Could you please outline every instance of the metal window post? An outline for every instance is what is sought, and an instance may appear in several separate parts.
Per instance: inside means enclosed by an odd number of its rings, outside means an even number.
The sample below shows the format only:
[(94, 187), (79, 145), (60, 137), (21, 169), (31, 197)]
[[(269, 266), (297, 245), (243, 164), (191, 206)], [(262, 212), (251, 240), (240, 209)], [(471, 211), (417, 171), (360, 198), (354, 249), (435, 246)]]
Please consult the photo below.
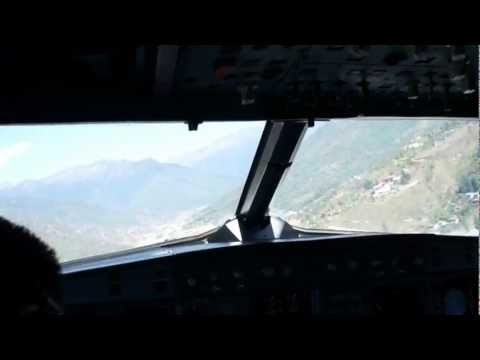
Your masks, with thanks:
[(309, 120), (267, 121), (239, 202), (236, 214), (239, 221), (245, 229), (252, 229), (256, 227), (265, 225), (269, 222), (268, 209), (276, 189), (290, 167), (309, 124)]

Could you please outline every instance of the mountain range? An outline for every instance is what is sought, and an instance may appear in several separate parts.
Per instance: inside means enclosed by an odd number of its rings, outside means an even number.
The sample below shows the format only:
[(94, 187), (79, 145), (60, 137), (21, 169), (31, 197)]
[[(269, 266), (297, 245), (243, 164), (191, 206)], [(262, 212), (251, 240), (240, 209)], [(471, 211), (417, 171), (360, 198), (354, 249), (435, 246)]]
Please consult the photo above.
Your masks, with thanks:
[[(210, 146), (185, 155), (174, 163), (167, 163), (148, 158), (140, 161), (107, 160), (70, 168), (42, 179), (27, 181), (14, 185), (5, 184), (0, 187), (0, 215), (27, 226), (42, 237), (55, 249), (63, 261), (125, 249), (178, 237), (196, 234), (220, 225), (233, 216), (261, 134), (260, 129), (250, 128), (216, 142)], [(388, 175), (410, 170), (411, 184), (420, 183), (422, 189), (418, 194), (430, 194), (425, 200), (435, 205), (427, 210), (432, 213), (450, 202), (457, 179), (474, 172), (473, 165), (454, 167), (442, 163), (431, 173), (450, 184), (449, 192), (437, 190), (426, 179), (430, 167), (408, 163), (422, 156), (438, 157), (445, 152), (442, 147), (451, 146), (448, 139), (459, 138), (453, 144), (466, 144), (459, 153), (466, 158), (477, 156), (473, 150), (476, 141), (478, 148), (478, 123), (467, 125), (461, 122), (423, 121), (352, 121), (320, 122), (308, 132), (290, 171), (277, 191), (271, 206), (271, 214), (282, 216), (294, 224), (317, 228), (337, 224), (354, 229), (365, 208), (380, 208), (378, 202), (394, 198), (394, 193), (372, 203), (372, 190), (363, 188), (366, 179), (375, 187)], [(418, 207), (412, 194), (401, 212), (397, 203), (382, 208), (384, 213), (397, 212), (402, 215), (393, 219), (402, 224), (409, 210)], [(374, 231), (382, 230), (380, 221), (370, 223)], [(393, 165), (407, 156), (406, 164)], [(343, 213), (331, 215), (332, 207)], [(448, 166), (455, 171), (448, 179)], [(461, 202), (453, 202), (452, 208), (458, 207)], [(476, 127), (476, 133), (465, 126)], [(428, 229), (413, 226), (416, 230)]]
[(150, 158), (139, 161), (117, 160), (105, 160), (86, 165), (69, 168), (42, 179), (25, 181), (16, 185), (6, 184), (0, 188), (0, 215), (27, 226), (50, 243), (64, 260), (127, 248), (149, 241), (158, 241), (174, 237), (183, 236), (189, 232), (180, 226), (191, 213), (216, 203), (235, 189), (241, 188), (246, 177), (260, 136), (258, 129), (243, 129), (231, 139), (226, 138), (208, 147), (186, 155), (176, 163), (164, 163)]

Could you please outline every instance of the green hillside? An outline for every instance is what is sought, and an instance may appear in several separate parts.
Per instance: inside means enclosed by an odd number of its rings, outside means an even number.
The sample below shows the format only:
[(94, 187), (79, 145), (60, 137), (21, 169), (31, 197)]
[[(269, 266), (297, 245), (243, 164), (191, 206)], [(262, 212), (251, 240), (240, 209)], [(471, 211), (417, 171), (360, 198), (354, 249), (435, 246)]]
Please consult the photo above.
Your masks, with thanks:
[(345, 128), (350, 144), (343, 143), (325, 150), (317, 137), (312, 137), (296, 161), (296, 165), (286, 179), (272, 205), (272, 212), (281, 215), (293, 225), (311, 228), (341, 228), (373, 231), (412, 232), (473, 233), (478, 226), (478, 204), (468, 199), (466, 192), (478, 192), (478, 123), (453, 121), (410, 121), (390, 127), (386, 124), (372, 125), (370, 130), (360, 126), (350, 133)]

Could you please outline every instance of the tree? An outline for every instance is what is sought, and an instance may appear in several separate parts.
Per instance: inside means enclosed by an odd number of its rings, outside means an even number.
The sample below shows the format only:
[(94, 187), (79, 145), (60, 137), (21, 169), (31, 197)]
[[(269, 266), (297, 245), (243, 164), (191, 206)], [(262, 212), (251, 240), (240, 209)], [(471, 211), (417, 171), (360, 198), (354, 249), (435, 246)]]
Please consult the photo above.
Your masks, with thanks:
[(480, 188), (480, 175), (477, 174), (476, 176), (473, 175), (471, 180), (473, 192), (479, 192)]
[(464, 175), (460, 178), (458, 191), (459, 193), (478, 192), (479, 190), (479, 185), (480, 185), (476, 175), (475, 174), (471, 174), (469, 175)]
[(433, 162), (429, 162), (426, 169), (426, 175), (425, 175), (427, 183), (430, 183), (433, 178), (434, 167), (435, 167)]
[(369, 190), (373, 188), (374, 184), (372, 180), (368, 179), (366, 179), (363, 184), (363, 186), (365, 190)]
[(411, 175), (407, 172), (402, 169), (401, 174), (400, 183), (403, 185), (407, 184), (410, 180), (411, 179)]

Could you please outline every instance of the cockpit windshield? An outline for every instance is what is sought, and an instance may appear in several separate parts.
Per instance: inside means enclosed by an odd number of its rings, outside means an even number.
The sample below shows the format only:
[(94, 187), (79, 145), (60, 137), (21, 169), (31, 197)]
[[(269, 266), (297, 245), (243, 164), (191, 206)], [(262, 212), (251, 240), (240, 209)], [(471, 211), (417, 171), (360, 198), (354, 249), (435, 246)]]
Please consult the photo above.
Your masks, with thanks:
[[(183, 123), (146, 123), (4, 126), (0, 140), (0, 215), (31, 229), (55, 249), (61, 261), (66, 261), (115, 252), (200, 234), (218, 227), (233, 218), (265, 125), (264, 121), (252, 122), (217, 122), (200, 124), (198, 131), (189, 131)], [(479, 185), (478, 153), (479, 121), (463, 119), (377, 119), (360, 118), (316, 122), (314, 127), (308, 129), (292, 165), (274, 195), (269, 214), (281, 217), (291, 225), (312, 230), (353, 230), (374, 232), (455, 234), (479, 236)]]
[(315, 126), (309, 129), (290, 170), (277, 190), (270, 207), (270, 214), (282, 217), (291, 225), (310, 229), (353, 230), (377, 232), (389, 232), (454, 234), (479, 236), (479, 194), (480, 178), (478, 165), (479, 155), (479, 124), (477, 120), (453, 119), (377, 119), (359, 118), (350, 120), (334, 120), (326, 122), (316, 122)]
[(160, 124), (156, 123), (2, 126), (0, 141), (0, 216), (30, 228), (55, 249), (61, 261), (65, 261), (130, 249), (167, 240), (196, 235), (222, 225), (227, 219), (232, 218), (264, 126), (264, 122), (219, 122), (200, 124), (198, 131), (189, 131), (184, 123)]

